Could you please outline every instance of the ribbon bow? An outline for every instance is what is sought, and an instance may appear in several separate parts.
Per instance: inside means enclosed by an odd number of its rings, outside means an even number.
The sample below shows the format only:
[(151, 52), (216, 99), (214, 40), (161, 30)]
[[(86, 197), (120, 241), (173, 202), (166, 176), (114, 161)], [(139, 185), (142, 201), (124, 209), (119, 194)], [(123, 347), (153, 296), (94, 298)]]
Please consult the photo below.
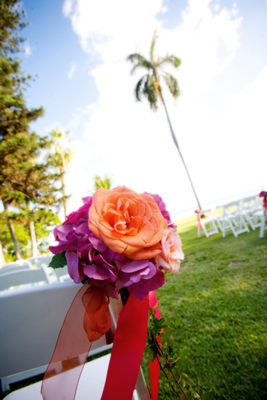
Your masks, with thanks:
[(195, 210), (196, 215), (197, 213), (197, 227), (199, 231), (201, 228), (201, 212), (198, 208), (197, 210)]

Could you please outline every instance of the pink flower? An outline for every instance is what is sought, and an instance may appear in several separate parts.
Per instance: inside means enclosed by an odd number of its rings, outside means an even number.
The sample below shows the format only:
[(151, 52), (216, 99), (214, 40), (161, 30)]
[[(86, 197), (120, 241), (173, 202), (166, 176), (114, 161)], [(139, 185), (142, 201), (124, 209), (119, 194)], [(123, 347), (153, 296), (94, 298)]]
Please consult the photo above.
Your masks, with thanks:
[(182, 244), (180, 238), (175, 229), (169, 228), (164, 231), (163, 237), (161, 241), (162, 247), (162, 252), (155, 257), (156, 264), (163, 269), (176, 274), (179, 272), (180, 260), (184, 260), (184, 255), (181, 249)]

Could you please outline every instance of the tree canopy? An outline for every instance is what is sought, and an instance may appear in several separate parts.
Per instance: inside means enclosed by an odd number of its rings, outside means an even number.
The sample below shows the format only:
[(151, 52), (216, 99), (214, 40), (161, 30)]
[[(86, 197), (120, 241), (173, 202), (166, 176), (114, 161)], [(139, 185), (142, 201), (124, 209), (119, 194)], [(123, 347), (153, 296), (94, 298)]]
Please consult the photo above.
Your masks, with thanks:
[[(25, 39), (21, 34), (21, 30), (27, 25), (26, 16), (20, 0), (0, 0), (0, 197), (4, 210), (0, 216), (0, 251), (14, 247), (17, 259), (21, 258), (21, 247), (25, 246), (25, 237), (29, 236), (33, 245), (32, 250), (37, 256), (37, 250), (35, 226), (41, 219), (44, 225), (49, 226), (59, 219), (51, 216), (51, 210), (58, 202), (58, 190), (57, 185), (60, 175), (45, 155), (51, 149), (52, 141), (48, 136), (41, 136), (30, 130), (30, 124), (42, 115), (44, 111), (43, 107), (28, 108), (25, 99), (24, 94), (31, 79), (30, 75), (25, 75), (21, 67), (23, 63), (19, 57), (23, 50), (21, 46)], [(16, 236), (20, 232), (18, 227), (22, 227), (28, 234)], [(12, 244), (6, 242), (12, 238)], [(36, 235), (43, 236), (44, 232)]]
[(158, 98), (162, 99), (161, 79), (165, 82), (174, 99), (178, 97), (180, 93), (178, 83), (175, 77), (168, 72), (164, 71), (165, 65), (170, 65), (177, 69), (181, 63), (180, 59), (173, 55), (167, 55), (164, 57), (155, 57), (155, 47), (157, 36), (156, 32), (154, 32), (150, 49), (149, 59), (146, 58), (138, 53), (130, 54), (127, 59), (131, 62), (135, 64), (130, 72), (133, 74), (140, 69), (147, 71), (145, 75), (141, 77), (137, 83), (135, 89), (135, 97), (140, 102), (143, 95), (147, 99), (151, 108), (155, 110), (158, 108)]

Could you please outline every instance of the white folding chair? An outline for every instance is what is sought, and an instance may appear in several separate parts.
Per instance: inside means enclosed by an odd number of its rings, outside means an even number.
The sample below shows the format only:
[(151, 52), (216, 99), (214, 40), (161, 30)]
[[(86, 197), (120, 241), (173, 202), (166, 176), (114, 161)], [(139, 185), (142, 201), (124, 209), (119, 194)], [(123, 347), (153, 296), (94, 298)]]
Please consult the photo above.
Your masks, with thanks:
[(6, 290), (12, 288), (27, 285), (40, 284), (45, 283), (49, 283), (49, 281), (45, 268), (39, 268), (35, 269), (21, 269), (13, 272), (9, 272), (0, 275), (0, 291)]
[(56, 269), (57, 270), (54, 270), (56, 275), (59, 282), (63, 282), (70, 281), (72, 280), (69, 275), (68, 273), (68, 269), (66, 265), (65, 267)]
[(198, 229), (198, 236), (199, 238), (203, 232), (207, 237), (208, 237), (214, 234), (219, 233), (218, 229), (216, 225), (215, 220), (214, 210), (203, 210), (205, 211), (201, 211), (201, 214), (206, 216), (204, 218), (200, 218), (200, 221), (201, 229)]
[[(67, 312), (75, 296), (82, 285), (77, 285), (72, 282), (65, 282), (36, 287), (32, 287), (27, 290), (8, 291), (0, 293), (0, 339), (1, 343), (0, 352), (0, 375), (3, 391), (7, 389), (10, 384), (39, 374), (44, 373), (53, 353), (57, 338)], [(89, 395), (90, 400), (99, 400), (101, 397), (110, 358), (110, 354), (86, 363), (81, 376), (75, 399), (80, 400), (87, 400)], [(40, 392), (42, 382), (37, 382), (9, 394), (4, 399), (9, 400), (37, 400), (42, 398)], [(140, 369), (133, 397), (136, 400), (149, 400), (148, 391), (142, 373)], [(110, 308), (112, 322), (110, 331), (114, 334), (117, 325), (118, 317), (122, 305), (115, 300), (111, 299)], [(90, 351), (90, 355), (110, 349), (112, 345), (107, 345), (106, 335), (94, 342)]]
[(28, 264), (21, 265), (16, 263), (11, 263), (6, 265), (0, 269), (0, 276), (9, 273), (19, 271), (27, 269), (31, 269), (31, 266)]
[(250, 224), (251, 227), (254, 231), (256, 228), (261, 226), (262, 218), (262, 202), (259, 197), (259, 196), (254, 195), (256, 196), (251, 196), (246, 198), (241, 201), (241, 210), (247, 223)]
[(240, 234), (245, 232), (249, 232), (249, 229), (246, 222), (243, 214), (241, 210), (240, 202), (239, 201), (235, 201), (227, 204), (223, 206), (223, 211), (222, 215), (217, 217), (217, 219), (216, 219), (224, 237), (227, 231), (232, 231), (235, 237), (236, 237)]
[(43, 266), (48, 267), (49, 264), (52, 259), (53, 255), (54, 254), (49, 253), (49, 254), (37, 257), (31, 257), (27, 259), (27, 263), (28, 262), (33, 266), (37, 266), (38, 268)]
[(6, 264), (0, 268), (0, 274), (2, 273), (6, 273), (6, 271), (11, 271), (13, 268), (13, 271), (20, 270), (21, 268), (25, 269), (32, 268), (32, 267), (31, 263), (24, 259), (20, 260), (19, 260), (12, 262)]
[(45, 270), (49, 280), (49, 283), (53, 283), (57, 281), (58, 281), (58, 279), (54, 269), (49, 267), (48, 266), (51, 260), (52, 260), (53, 254), (51, 253), (41, 256), (37, 257), (31, 257), (27, 259), (27, 263), (28, 261), (32, 266), (32, 268), (41, 268), (41, 267), (45, 268)]

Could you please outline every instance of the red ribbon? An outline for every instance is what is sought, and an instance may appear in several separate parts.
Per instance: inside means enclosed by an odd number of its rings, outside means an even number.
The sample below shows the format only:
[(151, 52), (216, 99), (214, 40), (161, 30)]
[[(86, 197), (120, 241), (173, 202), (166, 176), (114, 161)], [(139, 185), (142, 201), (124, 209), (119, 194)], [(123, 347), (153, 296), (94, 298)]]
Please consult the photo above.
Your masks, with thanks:
[(137, 379), (146, 342), (148, 323), (148, 296), (141, 301), (130, 295), (125, 306), (123, 308), (119, 317), (117, 328), (115, 335), (113, 347), (105, 385), (101, 400), (131, 400)]
[[(160, 371), (159, 360), (160, 362), (160, 358), (157, 354), (157, 356), (152, 363), (150, 357), (149, 358), (149, 368), (150, 380), (151, 394), (152, 400), (158, 400), (159, 375)], [(157, 299), (155, 291), (151, 291), (149, 294), (149, 299), (150, 307), (151, 309), (156, 306), (157, 302)], [(161, 317), (159, 307), (157, 307), (155, 315), (156, 318), (161, 319)], [(161, 340), (158, 336), (157, 339), (158, 343), (161, 343)]]
[[(110, 316), (108, 308), (109, 300), (104, 289), (92, 286), (84, 285), (79, 291), (75, 297), (67, 313), (58, 338), (55, 349), (42, 383), (41, 393), (44, 400), (74, 400), (80, 377), (93, 341), (98, 339), (110, 329)], [(123, 308), (119, 317), (109, 366), (106, 381), (101, 400), (131, 400), (135, 386), (146, 342), (148, 323), (148, 295), (142, 302), (131, 295)], [(84, 307), (80, 307), (83, 302)], [(90, 394), (88, 389), (88, 399)]]
[(263, 203), (265, 207), (265, 208), (267, 212), (267, 200), (265, 196), (263, 199)]

